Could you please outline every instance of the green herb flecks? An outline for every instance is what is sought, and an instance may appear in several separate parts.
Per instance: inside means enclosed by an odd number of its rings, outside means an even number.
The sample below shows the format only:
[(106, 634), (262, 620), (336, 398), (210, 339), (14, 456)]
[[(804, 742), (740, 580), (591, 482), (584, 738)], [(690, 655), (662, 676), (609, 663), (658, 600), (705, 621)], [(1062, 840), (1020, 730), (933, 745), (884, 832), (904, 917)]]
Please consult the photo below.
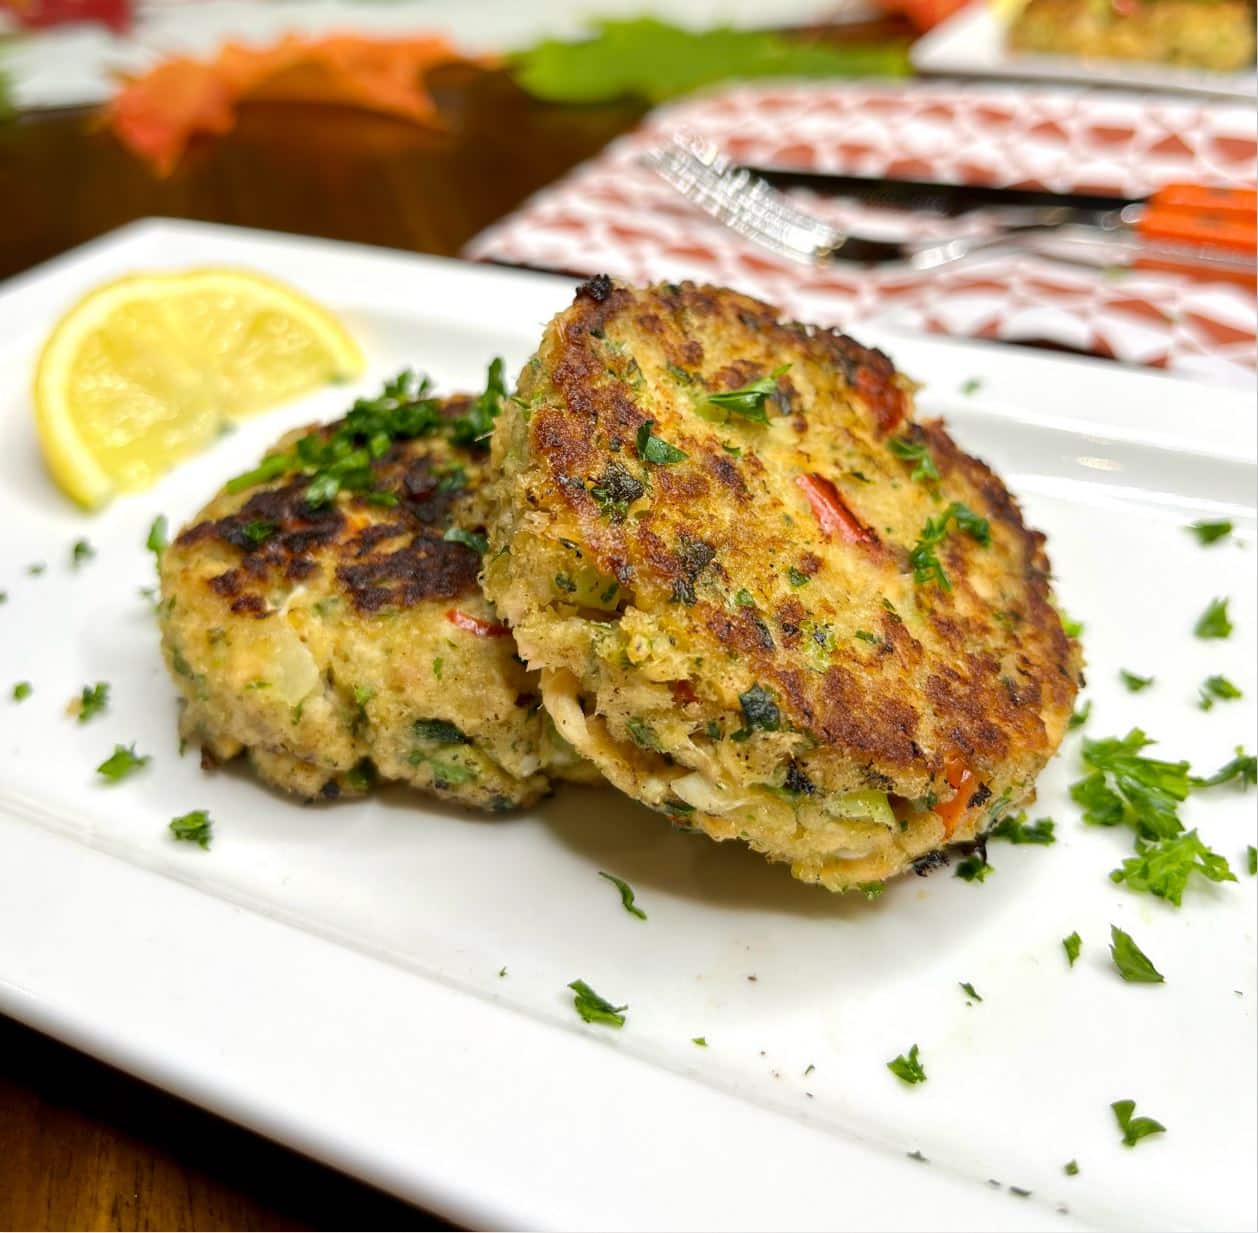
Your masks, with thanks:
[(635, 893), (628, 883), (621, 879), (604, 871), (599, 871), (599, 876), (614, 885), (619, 892), (622, 904), (626, 912), (641, 920), (646, 920), (647, 916), (645, 912), (635, 905)]
[(1191, 777), (1190, 781), (1193, 789), (1205, 789), (1224, 785), (1236, 781), (1242, 792), (1258, 783), (1258, 756), (1245, 754), (1243, 746), (1236, 746), (1235, 750), (1236, 756), (1212, 775), (1204, 778)]
[(1137, 854), (1125, 860), (1120, 868), (1110, 873), (1112, 882), (1125, 884), (1133, 891), (1153, 894), (1180, 907), (1184, 890), (1192, 873), (1196, 872), (1212, 882), (1237, 881), (1226, 859), (1208, 848), (1193, 830), (1174, 837), (1147, 843), (1141, 840), (1136, 841)]
[(1073, 710), (1068, 720), (1068, 729), (1073, 730), (1082, 727), (1088, 720), (1090, 716), (1092, 708), (1092, 702), (1089, 698), (1082, 706)]
[(71, 562), (72, 568), (77, 569), (91, 560), (96, 556), (96, 551), (87, 539), (80, 539), (73, 544), (71, 551)]
[(738, 696), (747, 731), (762, 731), (771, 732), (778, 731), (781, 726), (781, 712), (770, 693), (758, 683)]
[(902, 1054), (886, 1063), (887, 1068), (906, 1084), (912, 1085), (927, 1081), (927, 1076), (919, 1057), (918, 1045), (914, 1043), (906, 1055)]
[(1081, 952), (1082, 942), (1080, 936), (1076, 930), (1062, 940), (1062, 945), (1070, 967), (1074, 966)]
[(792, 587), (799, 588), (809, 584), (811, 580), (809, 575), (792, 566), (788, 569), (787, 574), (788, 580)]
[[(648, 17), (593, 22), (593, 36), (576, 42), (546, 40), (512, 58), (516, 80), (525, 91), (548, 102), (587, 103), (637, 96), (654, 103), (723, 81), (784, 76), (802, 78), (904, 75), (908, 70), (903, 42), (837, 46), (830, 43), (791, 39), (776, 33), (719, 27), (695, 31)], [(681, 381), (681, 371), (670, 368)]]
[(791, 368), (788, 364), (775, 369), (767, 376), (736, 389), (708, 395), (706, 400), (709, 405), (719, 408), (727, 414), (731, 414), (754, 423), (765, 424), (769, 423), (765, 405), (767, 400), (777, 392), (779, 379)]
[(960, 392), (965, 395), (969, 396), (975, 393), (982, 387), (983, 383), (982, 378), (976, 377), (971, 377), (964, 381), (960, 387)]
[(1075, 1176), (1079, 1174), (1079, 1166), (1076, 1160), (1072, 1159), (1063, 1166), (1063, 1171), (1066, 1176)]
[(983, 998), (976, 991), (972, 983), (968, 982), (959, 982), (959, 986), (968, 997), (976, 1002), (982, 1002)]
[(1247, 871), (1250, 876), (1258, 876), (1258, 848), (1253, 845), (1247, 845), (1246, 850), (1246, 865)]
[(915, 482), (926, 483), (937, 481), (940, 477), (932, 456), (925, 443), (914, 440), (909, 436), (888, 439), (887, 446), (889, 450), (895, 457), (915, 464), (909, 477)]
[(1155, 677), (1143, 677), (1124, 669), (1119, 669), (1119, 676), (1127, 691), (1133, 693), (1139, 693), (1155, 683)]
[(1115, 967), (1124, 981), (1131, 983), (1164, 983), (1164, 978), (1128, 933), (1111, 924), (1111, 940), (1110, 953)]
[(441, 745), (466, 745), (472, 742), (454, 723), (434, 718), (419, 718), (412, 723), (412, 730), (417, 739)]
[(213, 824), (208, 812), (204, 810), (196, 810), (170, 820), (169, 829), (176, 840), (191, 842), (206, 850), (210, 847)]
[(1084, 739), (1082, 760), (1091, 773), (1070, 787), (1071, 798), (1083, 808), (1083, 821), (1089, 825), (1112, 826), (1127, 824), (1146, 840), (1174, 837), (1184, 829), (1177, 812), (1179, 804), (1187, 798), (1191, 787), (1188, 762), (1169, 762), (1144, 756), (1141, 751), (1154, 742), (1136, 727), (1123, 738)]
[(108, 705), (110, 687), (107, 682), (98, 682), (92, 686), (84, 686), (77, 702), (77, 719), (80, 724), (86, 723), (96, 716), (104, 712)]
[(1201, 710), (1208, 711), (1212, 709), (1217, 701), (1225, 701), (1238, 700), (1243, 697), (1242, 691), (1225, 677), (1218, 675), (1207, 677), (1200, 687), (1198, 705)]
[(990, 546), (990, 526), (987, 520), (976, 514), (961, 502), (952, 502), (943, 513), (926, 521), (915, 546), (908, 556), (915, 583), (922, 585), (934, 582), (945, 590), (951, 590), (951, 584), (935, 551), (947, 534), (950, 524), (953, 523), (983, 547)]
[(632, 715), (626, 719), (625, 723), (630, 736), (639, 747), (652, 752), (659, 752), (661, 748), (660, 742), (652, 727), (640, 718)]
[(1133, 1100), (1120, 1100), (1112, 1103), (1111, 1107), (1122, 1135), (1122, 1144), (1128, 1147), (1133, 1147), (1143, 1138), (1166, 1131), (1165, 1126), (1150, 1117), (1133, 1117), (1136, 1105)]
[(1205, 640), (1227, 639), (1233, 631), (1233, 626), (1227, 612), (1229, 600), (1216, 598), (1212, 600), (1194, 626), (1194, 633), (1197, 638)]
[(584, 980), (576, 980), (569, 983), (568, 988), (574, 992), (573, 1006), (585, 1023), (598, 1023), (617, 1028), (622, 1027), (625, 1021), (624, 1011), (628, 1009), (627, 1005), (615, 1006), (599, 995)]
[(689, 455), (652, 433), (655, 421), (647, 419), (638, 429), (636, 435), (636, 447), (638, 455), (643, 461), (655, 465), (672, 465), (686, 460)]
[(276, 533), (279, 527), (275, 523), (265, 520), (258, 519), (247, 522), (240, 530), (241, 537), (251, 551), (261, 546)]
[(955, 870), (954, 876), (966, 881), (982, 883), (995, 871), (982, 855), (976, 852), (967, 857), (958, 864)]
[(1184, 529), (1195, 535), (1201, 545), (1206, 546), (1213, 544), (1231, 534), (1233, 530), (1233, 523), (1228, 520), (1210, 521), (1202, 520), (1188, 526)]
[(1055, 823), (1051, 818), (1041, 818), (1028, 825), (1025, 812), (1017, 815), (1007, 815), (988, 831), (988, 838), (1004, 839), (1016, 845), (1031, 845), (1050, 846), (1056, 842), (1054, 833)]
[(469, 531), (457, 526), (452, 526), (446, 530), (443, 536), (443, 540), (461, 544), (478, 555), (483, 555), (487, 549), (487, 538), (483, 534)]
[(150, 526), (145, 543), (145, 548), (153, 554), (159, 564), (168, 545), (168, 525), (165, 515), (157, 515)]
[(131, 746), (116, 745), (113, 753), (96, 768), (98, 774), (112, 782), (117, 782), (127, 777), (149, 763), (152, 758), (148, 755), (136, 755), (134, 742)]

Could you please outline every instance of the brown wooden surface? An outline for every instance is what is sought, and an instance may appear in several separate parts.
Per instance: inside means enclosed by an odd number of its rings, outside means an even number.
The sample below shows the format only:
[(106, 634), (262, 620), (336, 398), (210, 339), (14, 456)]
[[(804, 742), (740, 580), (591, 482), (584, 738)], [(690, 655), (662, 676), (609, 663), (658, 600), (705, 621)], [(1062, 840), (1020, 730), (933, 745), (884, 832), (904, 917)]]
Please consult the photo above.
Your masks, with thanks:
[[(194, 150), (169, 180), (157, 179), (79, 111), (39, 112), (0, 127), (0, 277), (11, 275), (136, 218), (157, 215), (187, 217), (452, 255), (471, 236), (637, 121), (642, 109), (632, 105), (562, 108), (533, 103), (500, 74), (449, 71), (438, 85), (449, 130), (427, 135), (406, 124), (340, 109), (273, 105), (246, 106), (232, 135)], [(0, 1229), (444, 1229), (448, 1225), (105, 1067), (0, 1017)]]

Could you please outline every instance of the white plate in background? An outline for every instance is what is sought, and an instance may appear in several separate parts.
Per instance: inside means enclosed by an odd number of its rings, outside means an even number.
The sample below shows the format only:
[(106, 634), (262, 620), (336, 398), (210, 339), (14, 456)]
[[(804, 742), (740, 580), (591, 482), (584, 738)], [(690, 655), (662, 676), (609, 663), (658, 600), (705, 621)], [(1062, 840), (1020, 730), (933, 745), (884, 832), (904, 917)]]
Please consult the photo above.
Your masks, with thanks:
[(1060, 81), (1160, 91), (1186, 92), (1235, 99), (1253, 98), (1258, 91), (1258, 77), (1253, 69), (1233, 74), (1151, 62), (1016, 53), (1006, 46), (1008, 19), (982, 0), (967, 6), (923, 36), (910, 49), (910, 61), (921, 73)]
[[(475, 387), (494, 353), (518, 367), (573, 288), (569, 280), (294, 237), (162, 221), (137, 224), (10, 282), (0, 293), (0, 633), (0, 1010), (309, 1154), (476, 1228), (1245, 1229), (1254, 1226), (1255, 886), (1241, 855), (1254, 838), (1254, 798), (1229, 789), (1189, 799), (1182, 814), (1237, 870), (1238, 884), (1190, 887), (1181, 910), (1111, 885), (1106, 874), (1131, 850), (1128, 834), (1083, 828), (1065, 790), (1078, 773), (1078, 734), (1044, 773), (1036, 815), (1055, 817), (1060, 841), (1049, 849), (992, 844), (994, 875), (978, 886), (950, 875), (901, 879), (875, 904), (806, 887), (742, 848), (683, 834), (609, 791), (565, 789), (538, 809), (486, 819), (395, 792), (363, 802), (303, 808), (230, 769), (209, 776), (177, 751), (174, 699), (140, 587), (153, 581), (144, 535), (159, 510), (176, 526), (287, 427), (340, 413), (354, 394), (408, 363), (429, 370), (444, 389)], [(865, 330), (920, 381), (922, 410), (946, 413), (960, 443), (994, 463), (1048, 536), (1064, 607), (1087, 624), (1092, 735), (1121, 734), (1137, 722), (1162, 741), (1157, 752), (1211, 771), (1255, 738), (1255, 454), (1249, 395), (1089, 360)], [(366, 346), (371, 371), (355, 389), (330, 389), (244, 426), (162, 482), (89, 518), (72, 509), (43, 474), (26, 393), (35, 351), (57, 313), (93, 283), (128, 270), (188, 264), (240, 264), (292, 281), (342, 314)], [(1166, 975), (1165, 986), (1125, 985), (1106, 956), (1110, 922), (1128, 929)], [(580, 1023), (564, 986), (577, 977), (631, 1009), (621, 1032)], [(1122, 1148), (1109, 1104), (1128, 1097), (1169, 1132)], [(1214, 595), (1231, 595), (1236, 634), (1227, 643), (1194, 640), (1191, 625)], [(133, 742), (154, 763), (113, 788), (92, 773), (116, 742)], [(170, 816), (208, 807), (216, 831), (210, 852), (169, 838)], [(108, 713), (84, 726), (67, 718), (65, 703), (96, 679), (113, 685)], [(1181, 527), (1206, 515), (1234, 518), (1241, 541), (1203, 550)], [(1247, 696), (1204, 715), (1194, 704), (1199, 681), (1226, 673)], [(884, 1063), (917, 1042), (930, 1080), (906, 1089)], [(629, 917), (599, 869), (629, 880), (650, 919)], [(1119, 667), (1158, 677), (1155, 688), (1133, 697), (1116, 680)], [(67, 563), (72, 542), (86, 535), (98, 556), (75, 573)], [(1085, 940), (1081, 962), (1069, 970), (1059, 940), (1076, 929)], [(20, 706), (7, 698), (18, 678), (36, 691)], [(959, 982), (972, 981), (985, 1001), (968, 1007)]]

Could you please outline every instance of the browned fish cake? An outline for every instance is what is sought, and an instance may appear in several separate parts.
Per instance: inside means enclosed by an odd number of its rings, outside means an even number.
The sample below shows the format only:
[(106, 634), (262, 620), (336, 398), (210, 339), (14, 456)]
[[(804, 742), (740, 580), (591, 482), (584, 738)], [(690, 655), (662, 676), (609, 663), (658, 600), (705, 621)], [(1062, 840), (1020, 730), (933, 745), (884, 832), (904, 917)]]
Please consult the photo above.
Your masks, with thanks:
[(1080, 655), (1052, 605), (1043, 535), (1025, 528), (1017, 503), (990, 469), (958, 448), (939, 422), (914, 422), (911, 385), (886, 358), (837, 332), (783, 321), (775, 308), (727, 290), (683, 284), (634, 290), (599, 276), (581, 287), (571, 308), (551, 321), (495, 431), (485, 592), (513, 627), (522, 655), (542, 676), (543, 698), (560, 732), (623, 791), (716, 839), (741, 838), (803, 879), (836, 889), (882, 880), (950, 842), (974, 841), (998, 816), (1032, 797), (1035, 778), (1063, 736), (1080, 677)]
[[(413, 385), (404, 399), (419, 409), (420, 435), (370, 440), (371, 433), (347, 436), (344, 421), (292, 434), (280, 441), (254, 476), (219, 493), (165, 551), (161, 565), (160, 616), (165, 657), (184, 698), (180, 732), (215, 761), (245, 753), (262, 779), (308, 798), (362, 792), (377, 778), (399, 781), (452, 800), (494, 810), (531, 802), (548, 789), (550, 771), (563, 772), (577, 763), (541, 710), (537, 676), (524, 668), (509, 634), (478, 586), (486, 444), (468, 438), (469, 411), (487, 407), (464, 396), (435, 401)], [(305, 448), (338, 439), (378, 455), (357, 472), (356, 491), (344, 489), (325, 501), (312, 496), (312, 478), (290, 464)]]

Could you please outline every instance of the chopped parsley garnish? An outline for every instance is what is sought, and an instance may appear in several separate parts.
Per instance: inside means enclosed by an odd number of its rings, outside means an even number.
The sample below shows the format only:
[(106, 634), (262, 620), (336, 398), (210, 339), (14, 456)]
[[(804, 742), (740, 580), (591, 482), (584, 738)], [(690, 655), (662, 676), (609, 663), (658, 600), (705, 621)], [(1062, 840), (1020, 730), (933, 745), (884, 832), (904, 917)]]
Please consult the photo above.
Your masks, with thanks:
[(1155, 677), (1143, 677), (1124, 669), (1119, 669), (1119, 676), (1128, 691), (1136, 694), (1146, 689), (1154, 683)]
[(756, 600), (746, 588), (740, 588), (735, 594), (734, 598), (736, 605), (744, 607), (756, 607)]
[(1092, 699), (1087, 699), (1081, 707), (1076, 708), (1071, 714), (1068, 721), (1068, 728), (1072, 730), (1083, 726), (1089, 719), (1092, 708)]
[(915, 464), (910, 477), (914, 482), (936, 482), (940, 477), (927, 445), (907, 437), (890, 438), (887, 443), (888, 450), (896, 457)]
[(1212, 639), (1227, 639), (1234, 629), (1227, 613), (1228, 599), (1213, 599), (1196, 623), (1194, 633), (1197, 638), (1205, 640)]
[(1208, 546), (1230, 535), (1233, 529), (1233, 524), (1230, 520), (1210, 521), (1201, 520), (1184, 528), (1195, 535), (1201, 545)]
[(469, 738), (455, 725), (443, 720), (432, 718), (420, 718), (413, 722), (412, 729), (416, 737), (421, 740), (444, 745), (465, 745), (471, 743)]
[(661, 747), (657, 736), (652, 728), (639, 717), (633, 716), (626, 719), (626, 727), (631, 737), (639, 747), (654, 752), (659, 752)]
[(810, 1063), (803, 1072), (803, 1077), (807, 1077), (816, 1070), (815, 1065)]
[(636, 446), (639, 457), (644, 461), (656, 465), (669, 465), (678, 463), (687, 459), (687, 454), (652, 433), (655, 421), (648, 419), (638, 428), (636, 436)]
[(42, 562), (34, 562), (28, 566), (26, 571), (29, 576), (41, 576), (46, 570), (46, 563)]
[(89, 561), (96, 556), (96, 551), (87, 539), (80, 539), (74, 543), (71, 552), (71, 566), (76, 569)]
[(926, 1081), (927, 1075), (919, 1059), (919, 1050), (917, 1044), (913, 1044), (907, 1055), (901, 1054), (894, 1059), (886, 1063), (887, 1068), (900, 1079), (907, 1084), (912, 1085)]
[(1015, 815), (1007, 815), (988, 831), (988, 837), (1005, 839), (1016, 845), (1032, 845), (1049, 846), (1055, 843), (1054, 829), (1056, 824), (1050, 818), (1041, 818), (1030, 824), (1026, 823), (1026, 813)]
[(1212, 882), (1237, 881), (1226, 859), (1208, 848), (1193, 830), (1177, 836), (1149, 843), (1136, 839), (1137, 854), (1125, 860), (1120, 868), (1111, 872), (1110, 877), (1114, 883), (1124, 883), (1133, 891), (1153, 894), (1179, 906), (1190, 875), (1195, 871)]
[(976, 377), (972, 377), (961, 383), (960, 392), (968, 396), (974, 394), (982, 387), (983, 383), (982, 378)]
[(170, 820), (169, 829), (176, 840), (195, 843), (203, 849), (209, 850), (212, 834), (212, 820), (206, 810), (196, 810)]
[(920, 1163), (929, 1163), (929, 1159), (919, 1150), (916, 1149), (905, 1154), (908, 1158)]
[(1074, 966), (1081, 952), (1082, 942), (1080, 936), (1076, 930), (1062, 940), (1062, 945), (1070, 967)]
[(1125, 823), (1149, 840), (1172, 837), (1184, 829), (1176, 811), (1191, 789), (1188, 762), (1173, 763), (1146, 757), (1140, 751), (1154, 742), (1136, 727), (1126, 737), (1083, 741), (1082, 759), (1091, 772), (1069, 788), (1072, 799), (1083, 807), (1083, 821), (1089, 825), (1113, 826)]
[(1110, 951), (1113, 962), (1123, 980), (1132, 983), (1164, 983), (1164, 978), (1128, 933), (1111, 924), (1111, 944)]
[(29, 681), (22, 681), (15, 684), (12, 689), (11, 694), (12, 701), (16, 702), (20, 702), (30, 697), (33, 691), (33, 687)]
[(1246, 862), (1247, 870), (1250, 876), (1258, 876), (1258, 849), (1253, 845), (1248, 845), (1246, 849)]
[(811, 580), (809, 575), (792, 566), (787, 570), (787, 576), (791, 586), (798, 588), (807, 585)]
[(993, 868), (980, 853), (973, 853), (957, 865), (954, 876), (969, 882), (983, 883), (989, 875), (995, 872)]
[(241, 536), (250, 549), (258, 548), (269, 539), (279, 529), (275, 523), (261, 519), (248, 521), (240, 530)]
[(506, 966), (504, 966), (498, 970), (498, 978), (504, 978), (508, 975), (508, 970)]
[(1236, 746), (1236, 756), (1212, 775), (1206, 778), (1192, 777), (1190, 781), (1193, 788), (1201, 789), (1224, 785), (1235, 780), (1243, 791), (1258, 784), (1258, 756), (1245, 754), (1243, 746)]
[(625, 519), (629, 505), (643, 496), (647, 490), (645, 484), (618, 462), (611, 461), (607, 465), (602, 477), (591, 485), (589, 492), (603, 515), (614, 521)]
[(482, 555), (486, 552), (488, 544), (486, 536), (482, 534), (468, 531), (460, 527), (452, 526), (445, 531), (443, 539), (448, 542), (453, 542), (461, 544), (477, 554)]
[(314, 509), (329, 504), (342, 491), (357, 493), (375, 504), (395, 504), (396, 496), (378, 488), (373, 463), (388, 453), (396, 441), (443, 433), (455, 444), (466, 447), (482, 444), (491, 431), (505, 393), (502, 361), (497, 359), (490, 365), (486, 388), (461, 415), (451, 418), (442, 414), (440, 401), (431, 395), (431, 381), (407, 369), (385, 383), (380, 394), (371, 399), (359, 398), (334, 430), (317, 429), (298, 439), (291, 449), (267, 455), (258, 467), (228, 481), (225, 490), (231, 494), (295, 472), (306, 478), (305, 502)]
[(691, 1038), (691, 1043), (702, 1048), (708, 1048), (708, 1043), (705, 1036), (699, 1036), (697, 1037)]
[(854, 636), (856, 639), (864, 641), (868, 643), (876, 645), (880, 643), (878, 636), (867, 630), (856, 630)]
[(1122, 1135), (1122, 1142), (1125, 1146), (1134, 1147), (1136, 1143), (1147, 1136), (1165, 1132), (1165, 1126), (1150, 1117), (1133, 1117), (1136, 1104), (1131, 1100), (1120, 1100), (1112, 1103), (1111, 1107)]
[(937, 556), (936, 548), (944, 539), (952, 521), (983, 547), (990, 545), (990, 526), (987, 520), (976, 514), (961, 502), (952, 502), (942, 514), (926, 521), (916, 545), (909, 556), (915, 582), (919, 585), (934, 582), (946, 591), (952, 587)]
[(99, 682), (92, 686), (84, 686), (78, 701), (77, 716), (79, 723), (86, 723), (107, 708), (110, 688), (107, 682)]
[(1079, 1172), (1079, 1166), (1076, 1160), (1072, 1159), (1063, 1166), (1063, 1172), (1068, 1176), (1076, 1176)]
[(755, 423), (768, 424), (768, 418), (765, 408), (766, 400), (776, 392), (779, 378), (787, 372), (791, 365), (787, 364), (775, 369), (767, 376), (736, 389), (708, 395), (707, 402), (729, 413)]
[(736, 458), (741, 458), (742, 454), (741, 447), (736, 446), (728, 442), (722, 441), (722, 447), (727, 453)]
[(740, 705), (749, 731), (778, 731), (781, 725), (781, 713), (769, 692), (757, 683), (739, 696)]
[(585, 1023), (599, 1023), (618, 1028), (624, 1025), (625, 1019), (623, 1012), (628, 1009), (627, 1005), (616, 1007), (599, 995), (583, 980), (576, 980), (569, 983), (568, 988), (574, 991), (574, 1007)]
[(635, 893), (628, 883), (621, 879), (601, 870), (598, 875), (613, 884), (619, 892), (623, 907), (630, 914), (642, 920), (648, 919), (646, 913), (635, 905)]
[(978, 994), (971, 982), (959, 982), (959, 986), (967, 996), (976, 1002), (982, 1002), (983, 998)]
[(880, 897), (886, 890), (886, 883), (879, 881), (869, 881), (871, 882), (858, 883), (855, 888), (860, 893), (868, 900), (872, 901)]
[(116, 745), (113, 753), (96, 768), (98, 774), (113, 782), (117, 782), (146, 765), (152, 759), (147, 755), (136, 755), (134, 742), (131, 746)]
[(1214, 675), (1207, 678), (1200, 687), (1198, 705), (1201, 710), (1208, 711), (1212, 709), (1216, 701), (1238, 700), (1243, 697), (1242, 691), (1226, 678), (1220, 675)]

